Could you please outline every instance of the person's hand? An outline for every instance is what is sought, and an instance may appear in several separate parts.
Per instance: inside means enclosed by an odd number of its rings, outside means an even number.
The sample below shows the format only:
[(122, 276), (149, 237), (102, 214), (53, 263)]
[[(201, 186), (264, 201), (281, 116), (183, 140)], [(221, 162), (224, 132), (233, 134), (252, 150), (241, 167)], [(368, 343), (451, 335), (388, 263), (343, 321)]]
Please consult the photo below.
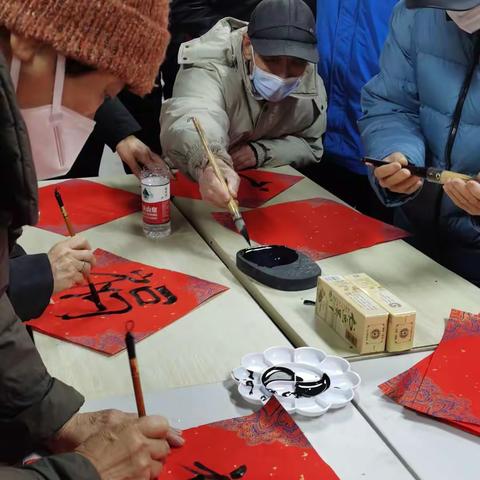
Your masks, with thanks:
[(229, 189), (227, 191), (217, 177), (212, 167), (208, 166), (200, 172), (198, 179), (201, 194), (203, 199), (212, 203), (221, 208), (225, 208), (232, 197), (236, 200), (240, 183), (240, 178), (236, 172), (228, 165), (219, 159), (218, 164), (223, 174)]
[(408, 165), (408, 160), (403, 154), (396, 152), (383, 160), (391, 164), (379, 167), (374, 170), (374, 174), (380, 185), (382, 187), (391, 191), (391, 192), (410, 195), (419, 190), (423, 184), (423, 180), (413, 174), (408, 170), (401, 167)]
[[(90, 437), (106, 430), (111, 430), (134, 423), (138, 420), (138, 415), (131, 413), (126, 413), (116, 410), (105, 410), (101, 411), (88, 413), (77, 413), (64, 425), (46, 445), (49, 450), (54, 453), (59, 454), (73, 451), (82, 444)], [(178, 447), (183, 445), (183, 441), (181, 437), (181, 432), (171, 428), (166, 437), (171, 447)]]
[(449, 197), (454, 203), (458, 207), (473, 216), (480, 216), (480, 184), (476, 181), (471, 181), (465, 182), (464, 180), (456, 179), (447, 182), (444, 186), (444, 190)]
[(144, 166), (163, 163), (163, 160), (156, 154), (150, 150), (150, 148), (133, 135), (127, 137), (118, 144), (116, 150), (122, 161), (129, 166), (133, 174), (139, 177), (141, 171)]
[(243, 144), (245, 145), (240, 145), (231, 150), (229, 153), (232, 159), (234, 167), (236, 171), (241, 171), (246, 169), (253, 168), (257, 166), (257, 161), (255, 153), (252, 147), (247, 144)]
[(51, 265), (54, 282), (54, 293), (58, 293), (74, 286), (79, 285), (84, 283), (84, 274), (89, 274), (96, 261), (91, 246), (87, 240), (79, 236), (74, 237), (57, 243), (48, 253), (48, 257)]
[[(83, 444), (76, 448), (75, 452), (84, 456), (93, 464), (102, 480), (153, 480), (157, 478), (170, 451), (171, 444), (169, 440), (171, 430), (166, 419), (156, 416), (151, 416), (138, 419), (110, 429), (104, 429), (92, 436)], [(179, 434), (177, 446), (182, 446), (184, 442)]]

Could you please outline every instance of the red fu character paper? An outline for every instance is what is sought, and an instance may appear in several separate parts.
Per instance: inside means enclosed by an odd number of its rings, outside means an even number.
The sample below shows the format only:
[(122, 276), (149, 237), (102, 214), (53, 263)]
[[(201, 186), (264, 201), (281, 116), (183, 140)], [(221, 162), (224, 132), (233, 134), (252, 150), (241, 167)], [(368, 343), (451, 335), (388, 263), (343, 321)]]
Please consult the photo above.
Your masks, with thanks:
[(125, 326), (127, 321), (133, 320), (135, 324), (133, 332), (138, 341), (164, 328), (190, 312), (212, 297), (227, 290), (226, 287), (181, 273), (157, 268), (133, 262), (102, 250), (97, 250), (95, 254), (97, 259), (97, 264), (91, 276), (106, 311), (98, 311), (87, 285), (71, 289), (53, 296), (53, 302), (39, 319), (28, 322), (36, 331), (111, 355), (124, 350)]
[[(243, 216), (252, 240), (262, 245), (284, 245), (304, 253), (315, 261), (373, 246), (377, 244), (407, 237), (408, 233), (402, 230), (361, 214), (350, 208), (336, 202), (319, 198), (309, 200), (284, 203), (259, 209), (244, 212)], [(213, 214), (215, 219), (225, 227), (235, 230), (230, 214), (223, 212)]]
[[(257, 208), (292, 187), (303, 179), (301, 176), (289, 175), (268, 171), (256, 170), (247, 170), (239, 173), (241, 181), (238, 194), (238, 199), (240, 206), (248, 208)], [(175, 180), (171, 182), (172, 196), (182, 197), (200, 200), (201, 196), (198, 185), (181, 173), (178, 173)]]
[(173, 450), (158, 480), (196, 480), (201, 479), (228, 480), (232, 479), (255, 480), (338, 480), (337, 474), (321, 459), (292, 418), (274, 397), (268, 404), (255, 414), (187, 430), (183, 435), (186, 441), (184, 448)]
[(57, 187), (61, 194), (71, 221), (77, 234), (96, 226), (105, 224), (141, 210), (141, 200), (139, 195), (119, 189), (108, 187), (94, 182), (83, 180), (71, 180), (39, 189), (39, 201), (40, 213), (39, 222), (36, 227), (67, 236), (68, 232), (54, 194)]

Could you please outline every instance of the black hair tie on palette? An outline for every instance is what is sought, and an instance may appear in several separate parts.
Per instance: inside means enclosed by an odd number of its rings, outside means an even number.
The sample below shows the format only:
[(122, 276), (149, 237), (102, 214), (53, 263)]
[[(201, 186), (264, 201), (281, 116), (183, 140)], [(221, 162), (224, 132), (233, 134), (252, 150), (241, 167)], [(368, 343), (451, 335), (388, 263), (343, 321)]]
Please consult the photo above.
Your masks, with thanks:
[(283, 397), (294, 396), (295, 398), (304, 397), (315, 397), (330, 388), (331, 382), (329, 377), (327, 374), (323, 374), (322, 378), (317, 381), (306, 382), (292, 370), (286, 367), (275, 366), (266, 370), (263, 374), (261, 379), (262, 383), (269, 392), (275, 394), (275, 391), (268, 389), (268, 385), (274, 382), (282, 381), (291, 382), (295, 387), (295, 391), (282, 394)]

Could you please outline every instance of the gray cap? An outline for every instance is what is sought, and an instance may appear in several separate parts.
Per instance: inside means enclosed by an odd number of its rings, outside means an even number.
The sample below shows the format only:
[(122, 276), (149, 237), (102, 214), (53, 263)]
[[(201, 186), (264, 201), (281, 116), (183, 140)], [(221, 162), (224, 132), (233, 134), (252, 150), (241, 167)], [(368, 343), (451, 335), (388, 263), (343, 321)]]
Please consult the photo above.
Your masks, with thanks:
[(406, 4), (407, 8), (413, 9), (424, 8), (435, 8), (444, 10), (459, 11), (465, 11), (476, 7), (480, 5), (480, 0), (406, 0)]
[(313, 13), (303, 0), (263, 0), (255, 9), (252, 14), (248, 29), (248, 33), (255, 51), (262, 56), (286, 56), (298, 58), (314, 63), (320, 61), (317, 47), (316, 24)]

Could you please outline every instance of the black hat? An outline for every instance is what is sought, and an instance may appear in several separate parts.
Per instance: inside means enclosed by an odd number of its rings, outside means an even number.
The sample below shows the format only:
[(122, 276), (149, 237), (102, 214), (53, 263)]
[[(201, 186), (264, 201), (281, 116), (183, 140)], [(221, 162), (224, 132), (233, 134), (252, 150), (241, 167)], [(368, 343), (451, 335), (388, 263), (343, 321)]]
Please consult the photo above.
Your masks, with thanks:
[(480, 5), (480, 0), (406, 0), (406, 4), (407, 8), (413, 9), (424, 8), (435, 8), (444, 10), (459, 11), (465, 11), (476, 7)]
[(302, 59), (314, 63), (318, 63), (319, 57), (317, 48), (316, 25), (314, 16), (310, 8), (301, 0), (263, 0), (255, 9), (252, 14), (248, 29), (248, 33), (255, 51), (259, 54), (265, 56), (288, 56)]

